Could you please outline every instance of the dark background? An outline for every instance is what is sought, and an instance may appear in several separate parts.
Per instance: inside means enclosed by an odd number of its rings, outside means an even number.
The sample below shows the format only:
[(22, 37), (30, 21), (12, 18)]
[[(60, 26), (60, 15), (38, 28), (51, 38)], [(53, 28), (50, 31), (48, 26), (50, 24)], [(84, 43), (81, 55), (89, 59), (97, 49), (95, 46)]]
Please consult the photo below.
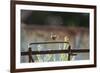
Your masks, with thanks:
[(82, 13), (68, 12), (60, 12), (46, 11), (35, 11), (31, 10), (33, 11), (29, 10), (21, 10), (21, 22), (22, 22), (29, 25), (43, 25), (47, 26), (45, 25), (49, 26), (47, 25), (56, 26), (69, 26), (84, 27), (89, 27), (89, 13)]

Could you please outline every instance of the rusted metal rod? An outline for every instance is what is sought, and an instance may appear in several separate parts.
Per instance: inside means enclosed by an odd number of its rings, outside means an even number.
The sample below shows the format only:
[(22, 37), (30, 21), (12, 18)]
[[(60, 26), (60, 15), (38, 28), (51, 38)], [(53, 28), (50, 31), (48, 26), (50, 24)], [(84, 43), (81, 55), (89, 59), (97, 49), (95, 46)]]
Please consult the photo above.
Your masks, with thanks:
[[(40, 51), (31, 51), (32, 53), (31, 52), (32, 55), (43, 54), (51, 54), (64, 53), (69, 53), (69, 50), (65, 49), (67, 50), (52, 50)], [(71, 49), (71, 53), (85, 53), (91, 51), (88, 49)], [(21, 56), (28, 55), (30, 54), (27, 52), (21, 52)]]
[(34, 62), (33, 58), (32, 57), (32, 50), (29, 46), (29, 48), (28, 52), (29, 62)]

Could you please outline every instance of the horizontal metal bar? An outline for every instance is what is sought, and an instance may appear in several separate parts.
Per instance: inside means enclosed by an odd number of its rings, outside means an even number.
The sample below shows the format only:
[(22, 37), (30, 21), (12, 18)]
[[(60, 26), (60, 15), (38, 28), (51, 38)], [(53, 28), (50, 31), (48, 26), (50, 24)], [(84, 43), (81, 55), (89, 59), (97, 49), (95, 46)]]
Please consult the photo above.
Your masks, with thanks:
[(68, 42), (34, 42), (36, 43), (31, 43), (28, 45), (39, 44), (53, 44), (56, 43), (54, 44), (59, 43), (70, 43)]
[[(51, 54), (64, 53), (70, 53), (68, 52), (75, 53), (84, 53), (89, 52), (89, 49), (71, 49), (71, 51), (67, 50), (53, 50), (41, 51), (32, 51), (32, 55), (41, 54)], [(21, 52), (21, 56), (26, 55), (30, 54), (27, 52)]]

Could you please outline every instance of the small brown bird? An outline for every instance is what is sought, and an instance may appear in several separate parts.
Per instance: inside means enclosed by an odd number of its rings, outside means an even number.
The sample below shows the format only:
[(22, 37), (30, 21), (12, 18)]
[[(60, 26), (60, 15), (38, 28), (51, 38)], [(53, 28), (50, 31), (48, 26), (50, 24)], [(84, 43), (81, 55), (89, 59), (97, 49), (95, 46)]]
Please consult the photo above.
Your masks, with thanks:
[(51, 32), (51, 39), (56, 40), (57, 36), (57, 35)]

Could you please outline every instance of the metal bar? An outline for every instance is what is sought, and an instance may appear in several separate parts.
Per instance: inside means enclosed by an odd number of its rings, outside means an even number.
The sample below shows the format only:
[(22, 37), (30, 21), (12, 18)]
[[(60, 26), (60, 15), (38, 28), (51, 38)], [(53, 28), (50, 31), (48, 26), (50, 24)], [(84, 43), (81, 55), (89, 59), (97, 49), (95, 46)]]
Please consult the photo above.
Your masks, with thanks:
[(68, 51), (69, 51), (68, 54), (68, 61), (70, 61), (72, 51), (71, 53), (71, 46), (69, 44)]
[(69, 45), (69, 42), (34, 42), (36, 43), (31, 43), (28, 45), (39, 44), (48, 44), (59, 43), (68, 43)]
[[(52, 54), (65, 53), (69, 53), (69, 50), (48, 50), (44, 51), (32, 51), (32, 55), (41, 54)], [(88, 49), (71, 49), (71, 53), (85, 53), (91, 51)], [(21, 56), (28, 55), (28, 52), (21, 52)]]
[(32, 49), (30, 47), (28, 52), (29, 62), (34, 62), (34, 61), (32, 57)]

